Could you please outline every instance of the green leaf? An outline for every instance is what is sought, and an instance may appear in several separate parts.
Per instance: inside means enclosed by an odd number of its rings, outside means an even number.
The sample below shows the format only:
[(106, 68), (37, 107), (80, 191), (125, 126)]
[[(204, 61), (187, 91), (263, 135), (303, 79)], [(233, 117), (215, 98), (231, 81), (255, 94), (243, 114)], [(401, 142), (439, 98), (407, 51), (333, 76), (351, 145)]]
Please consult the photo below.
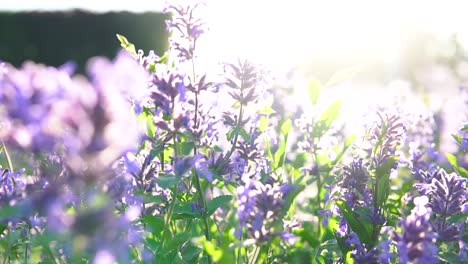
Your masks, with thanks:
[(336, 205), (338, 206), (350, 227), (358, 236), (359, 237), (361, 242), (365, 244), (370, 245), (372, 244), (372, 236), (371, 238), (372, 230), (372, 225), (363, 223), (360, 219), (358, 219), (355, 215), (352, 210), (346, 202), (342, 200), (338, 200), (337, 202), (336, 200)]
[(281, 165), (284, 158), (286, 147), (286, 139), (283, 137), (280, 142), (280, 145), (274, 155), (274, 168), (275, 170), (279, 168)]
[(184, 248), (182, 252), (181, 252), (183, 260), (186, 262), (195, 263), (197, 260), (199, 256), (202, 251), (201, 249), (191, 244), (189, 244), (185, 247)]
[[(347, 244), (344, 237), (340, 237), (336, 232), (334, 232), (335, 238), (342, 254), (342, 255), (346, 257), (348, 254), (349, 253), (351, 252), (352, 248), (351, 246)], [(347, 263), (346, 260), (345, 263)]]
[(239, 126), (238, 131), (239, 135), (247, 142), (250, 142), (251, 138), (249, 134), (248, 134), (244, 128), (240, 127)]
[(226, 137), (227, 135), (227, 140), (230, 141), (233, 139), (236, 132), (237, 131), (235, 127), (231, 129), (227, 132)]
[(453, 134), (451, 135), (456, 142), (460, 145), (462, 144), (462, 139), (461, 135), (455, 134)]
[(270, 107), (272, 106), (267, 106), (263, 108), (258, 111), (258, 114), (264, 115), (268, 115), (272, 114), (276, 112), (273, 108)]
[(144, 195), (144, 199), (145, 203), (154, 203), (158, 204), (162, 203), (163, 200), (161, 195), (154, 195), (150, 193), (146, 193), (145, 191)]
[(462, 131), (468, 131), (468, 123), (466, 123), (463, 125), (462, 126), (460, 129)]
[(181, 153), (186, 156), (190, 154), (194, 147), (195, 146), (193, 142), (183, 142), (179, 144)]
[(132, 56), (136, 58), (138, 57), (134, 44), (130, 43), (125, 36), (118, 34), (116, 34), (116, 36), (120, 43), (122, 47), (123, 48), (132, 55)]
[(322, 89), (322, 85), (319, 80), (315, 79), (311, 79), (308, 84), (308, 88), (309, 98), (312, 104), (315, 105), (316, 105), (320, 94), (320, 92)]
[(190, 234), (186, 232), (182, 232), (182, 233), (175, 234), (169, 241), (163, 250), (166, 254), (171, 252), (171, 251), (175, 250), (181, 246), (191, 238)]
[(387, 200), (390, 192), (390, 181), (389, 177), (390, 177), (391, 170), (398, 158), (394, 156), (388, 158), (386, 162), (376, 169), (377, 187), (378, 188), (377, 201), (379, 207), (383, 207)]
[(212, 215), (216, 210), (225, 204), (230, 202), (232, 199), (232, 195), (223, 195), (214, 198), (211, 200), (207, 202), (207, 212), (208, 216)]
[(299, 193), (303, 191), (305, 188), (305, 186), (303, 185), (295, 185), (293, 190), (290, 192), (288, 194), (284, 200), (284, 203), (282, 208), (278, 217), (278, 219), (283, 219), (286, 215), (295, 199)]
[(314, 263), (319, 264), (327, 264), (327, 259), (323, 256), (319, 255), (321, 256), (316, 256), (315, 259)]
[(204, 241), (203, 246), (206, 252), (212, 257), (213, 261), (217, 262), (217, 261), (221, 260), (221, 259), (223, 255), (223, 251), (220, 249), (218, 249), (214, 243), (210, 241)]
[(250, 135), (246, 132), (244, 128), (240, 127), (235, 127), (231, 129), (230, 129), (227, 134), (227, 139), (230, 141), (234, 138), (236, 134), (240, 135), (245, 141), (250, 141), (251, 139)]
[(161, 217), (157, 217), (152, 215), (147, 215), (142, 218), (142, 222), (149, 226), (153, 234), (157, 236), (164, 230), (164, 221)]
[(327, 132), (333, 122), (334, 121), (338, 118), (340, 113), (342, 103), (341, 99), (334, 102), (324, 111), (322, 113), (316, 123), (315, 123), (312, 136), (316, 138), (319, 138)]
[(179, 183), (182, 179), (181, 177), (177, 177), (169, 174), (170, 175), (161, 175), (157, 180), (158, 185), (163, 188), (167, 188), (168, 189), (174, 186)]
[(342, 100), (340, 99), (331, 104), (321, 115), (319, 119), (319, 122), (324, 122), (328, 130), (328, 128), (332, 123), (334, 121), (339, 117), (340, 112), (342, 104)]
[(446, 153), (446, 156), (448, 161), (456, 172), (461, 176), (465, 178), (468, 178), (468, 170), (467, 170), (464, 168), (459, 166), (456, 156), (450, 153)]
[(287, 120), (282, 124), (281, 129), (281, 133), (285, 136), (287, 136), (289, 134), (292, 124), (291, 120), (289, 119)]
[(193, 219), (198, 218), (200, 217), (200, 213), (193, 210), (190, 202), (184, 202), (180, 203), (177, 203), (175, 207), (174, 208), (173, 215), (173, 219)]
[(152, 116), (148, 115), (147, 114), (146, 119), (147, 134), (150, 138), (154, 138), (156, 134), (156, 128), (152, 118)]
[(320, 241), (319, 241), (317, 236), (315, 236), (314, 229), (314, 225), (310, 222), (303, 222), (302, 224), (302, 228), (294, 229), (293, 233), (298, 236), (303, 240), (308, 242), (310, 246), (314, 248), (319, 246), (320, 245)]
[(22, 205), (18, 205), (20, 204), (13, 206), (6, 205), (1, 207), (0, 208), (0, 220), (2, 220), (6, 218), (17, 217), (21, 215), (21, 209), (20, 209)]
[(261, 132), (262, 132), (269, 128), (268, 119), (266, 116), (261, 116), (261, 118), (260, 118), (258, 127)]
[(283, 136), (280, 141), (280, 144), (277, 150), (274, 155), (274, 168), (275, 170), (282, 166), (283, 161), (284, 161), (288, 135), (290, 131), (292, 124), (291, 120), (289, 119), (282, 124), (280, 129)]
[(345, 79), (347, 79), (351, 77), (357, 73), (359, 69), (358, 67), (348, 67), (337, 72), (332, 76), (326, 84), (325, 86), (329, 86), (337, 83), (344, 80)]

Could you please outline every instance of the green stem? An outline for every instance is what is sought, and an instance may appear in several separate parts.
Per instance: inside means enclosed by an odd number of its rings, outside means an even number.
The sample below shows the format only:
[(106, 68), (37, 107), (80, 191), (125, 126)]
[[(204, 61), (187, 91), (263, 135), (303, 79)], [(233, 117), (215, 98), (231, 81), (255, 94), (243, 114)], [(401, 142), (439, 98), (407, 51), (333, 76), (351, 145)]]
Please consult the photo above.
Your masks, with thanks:
[(30, 227), (29, 224), (26, 224), (26, 240), (27, 240), (25, 244), (24, 262), (26, 264), (28, 263), (28, 257), (29, 241), (29, 231)]
[(4, 142), (2, 141), (3, 150), (4, 150), (10, 170), (13, 172), (14, 171), (13, 164), (12, 160), (10, 156), (7, 148)]
[[(322, 185), (320, 174), (319, 166), (318, 161), (318, 156), (316, 150), (315, 144), (315, 140), (314, 139), (313, 149), (314, 161), (314, 165), (317, 171), (317, 193), (316, 202), (318, 207), (318, 211), (319, 211), (323, 208), (321, 208), (321, 203), (320, 196)], [(320, 241), (321, 234), (320, 236), (321, 230), (321, 225), (320, 216), (321, 215), (317, 214), (318, 218), (318, 224), (317, 222), (318, 229), (318, 233), (319, 239)]]
[[(176, 184), (173, 189), (173, 195), (172, 200), (170, 204), (169, 209), (166, 216), (162, 241), (161, 247), (164, 248), (168, 234), (169, 231), (170, 233), (170, 223), (172, 219), (172, 216), (175, 205), (177, 198), (178, 192), (178, 188), (177, 184)], [(175, 166), (178, 154), (177, 151), (177, 147), (176, 134), (174, 131), (173, 136), (173, 143), (174, 157), (173, 161), (174, 163), (173, 165)]]
[(231, 148), (226, 156), (222, 165), (223, 167), (229, 160), (236, 148), (237, 143), (239, 134), (239, 131), (238, 131), (241, 126), (241, 124), (243, 117), (243, 105), (241, 104), (239, 112), (239, 117), (236, 124), (234, 132), (235, 132), (234, 136), (234, 140)]
[(195, 169), (192, 170), (192, 171), (194, 175), (195, 182), (195, 186), (199, 195), (199, 199), (201, 200), (203, 207), (203, 213), (202, 211), (204, 221), (205, 229), (205, 236), (208, 241), (210, 241), (211, 240), (210, 235), (208, 219), (207, 212), (206, 200), (204, 196), (202, 188), (200, 182), (199, 177)]
[[(374, 191), (373, 198), (373, 203), (374, 207), (373, 218), (374, 218), (377, 212), (379, 211), (377, 198), (378, 196), (378, 180), (380, 180), (376, 177), (375, 181), (375, 185), (373, 187)], [(375, 244), (377, 243), (378, 235), (378, 228), (375, 219), (373, 219), (372, 223), (373, 228), (371, 237), (372, 241), (372, 245), (369, 245), (370, 248)]]
[(254, 249), (254, 250), (251, 260), (248, 262), (253, 264), (256, 263), (257, 263), (257, 259), (259, 255), (260, 249), (259, 245), (258, 247), (257, 245)]

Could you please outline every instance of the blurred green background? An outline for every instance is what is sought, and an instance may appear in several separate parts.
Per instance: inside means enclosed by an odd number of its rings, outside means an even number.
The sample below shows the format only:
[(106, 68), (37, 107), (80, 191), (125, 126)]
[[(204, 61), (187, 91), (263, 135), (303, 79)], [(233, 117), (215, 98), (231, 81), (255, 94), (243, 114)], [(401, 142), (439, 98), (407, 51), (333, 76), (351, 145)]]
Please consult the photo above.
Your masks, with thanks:
[(83, 72), (87, 60), (94, 56), (106, 56), (112, 59), (121, 46), (115, 36), (116, 33), (124, 35), (139, 48), (145, 51), (154, 50), (157, 54), (161, 54), (166, 50), (168, 36), (165, 30), (165, 14), (153, 12), (138, 13), (122, 12), (95, 13), (77, 10), (60, 12), (0, 12), (0, 60), (7, 61), (19, 67), (25, 60), (31, 60), (49, 65), (58, 66), (70, 60), (77, 62), (79, 72)]

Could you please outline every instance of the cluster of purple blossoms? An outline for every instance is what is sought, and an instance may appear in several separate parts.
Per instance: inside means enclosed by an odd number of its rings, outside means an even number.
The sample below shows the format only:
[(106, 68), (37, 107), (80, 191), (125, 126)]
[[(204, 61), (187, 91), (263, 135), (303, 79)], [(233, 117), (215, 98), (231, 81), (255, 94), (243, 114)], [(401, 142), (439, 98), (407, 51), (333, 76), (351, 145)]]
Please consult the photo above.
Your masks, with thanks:
[(172, 33), (171, 40), (170, 38), (171, 48), (178, 52), (179, 59), (186, 60), (190, 60), (194, 57), (197, 41), (202, 34), (206, 31), (204, 21), (196, 14), (199, 10), (198, 6), (202, 3), (197, 3), (193, 5), (185, 5), (177, 4), (166, 7), (164, 11), (166, 13), (173, 12), (174, 14), (171, 20), (166, 20), (168, 31)]
[(418, 182), (422, 180), (420, 173), (421, 170), (425, 171), (429, 170), (430, 171), (435, 169), (435, 162), (438, 160), (439, 156), (436, 145), (437, 140), (437, 126), (434, 115), (428, 111), (427, 112), (412, 116), (407, 127), (408, 129), (405, 134), (404, 143), (408, 156), (406, 159), (412, 174)]
[[(85, 167), (91, 171), (100, 170), (107, 167), (125, 152), (134, 148), (139, 136), (135, 118), (130, 111), (130, 103), (123, 92), (128, 85), (136, 80), (128, 81), (135, 72), (139, 72), (138, 65), (135, 61), (133, 71), (128, 71), (132, 67), (118, 65), (130, 63), (121, 55), (112, 64), (102, 59), (95, 59), (88, 67), (92, 82), (80, 77), (71, 77), (73, 70), (67, 65), (57, 69), (32, 63), (26, 63), (21, 70), (8, 66), (8, 72), (1, 81), (0, 100), (1, 104), (0, 113), (4, 121), (0, 136), (8, 145), (25, 150), (29, 150), (37, 153), (41, 151), (59, 151), (66, 155), (69, 167), (73, 170)], [(133, 91), (147, 87), (143, 81), (135, 84)]]
[(435, 218), (432, 223), (434, 231), (436, 231), (439, 235), (438, 239), (445, 242), (454, 241), (461, 239), (461, 228), (462, 224), (449, 223), (448, 220), (451, 216), (461, 213), (466, 213), (468, 209), (468, 204), (467, 199), (468, 195), (467, 186), (467, 179), (460, 176), (455, 173), (446, 173), (444, 169), (440, 169), (431, 173), (423, 171), (420, 172), (423, 179), (423, 183), (416, 184), (416, 187), (419, 191), (421, 195), (426, 195), (429, 199), (428, 206), (431, 208)]
[(291, 232), (292, 228), (297, 227), (297, 224), (281, 226), (281, 231), (277, 227), (280, 214), (283, 209), (287, 195), (295, 188), (291, 185), (278, 183), (274, 178), (267, 176), (269, 178), (263, 183), (255, 179), (246, 179), (243, 185), (237, 188), (239, 199), (237, 214), (239, 221), (239, 226), (236, 231), (236, 236), (241, 239), (244, 227), (249, 237), (255, 239), (260, 243), (269, 241), (276, 236), (280, 237), (290, 243), (294, 243), (294, 236)]
[(368, 168), (368, 164), (361, 158), (354, 158), (350, 165), (343, 167), (343, 178), (338, 184), (341, 190), (341, 194), (351, 208), (364, 204), (369, 206), (371, 203), (371, 191), (368, 186), (370, 178)]
[(401, 234), (394, 233), (393, 237), (397, 244), (399, 263), (438, 263), (437, 251), (438, 251), (437, 247), (435, 243), (437, 236), (437, 232), (434, 232), (430, 221), (431, 209), (426, 206), (428, 202), (428, 198), (424, 196), (414, 198), (415, 207), (410, 215), (403, 219), (399, 224), (402, 230)]
[(378, 119), (370, 128), (368, 132), (369, 136), (368, 140), (371, 146), (370, 155), (372, 159), (371, 166), (375, 169), (385, 164), (389, 158), (395, 156), (396, 152), (396, 148), (401, 142), (403, 136), (406, 131), (406, 124), (399, 113), (392, 113), (387, 111), (383, 112), (378, 111), (377, 113)]
[[(113, 199), (117, 210), (125, 212), (128, 210), (137, 210), (141, 216), (150, 215), (163, 215), (166, 209), (164, 205), (170, 201), (169, 190), (162, 188), (158, 185), (157, 181), (161, 172), (160, 162), (158, 158), (146, 151), (142, 151), (136, 156), (130, 152), (125, 154), (122, 159), (114, 164), (116, 173), (115, 177), (111, 178), (107, 184), (107, 189)], [(149, 197), (157, 197), (150, 201), (146, 201)]]
[[(124, 255), (128, 255), (128, 244), (121, 237), (131, 233), (130, 220), (123, 217), (117, 217), (106, 199), (89, 198), (95, 196), (100, 197), (102, 184), (113, 172), (110, 166), (125, 153), (136, 148), (140, 135), (139, 127), (132, 111), (132, 105), (137, 113), (148, 86), (147, 73), (135, 60), (125, 53), (120, 53), (113, 62), (102, 58), (93, 58), (88, 65), (89, 80), (81, 76), (73, 76), (73, 66), (69, 64), (56, 68), (28, 62), (18, 69), (2, 62), (0, 80), (0, 114), (2, 118), (0, 138), (4, 144), (4, 150), (9, 149), (29, 157), (33, 169), (31, 175), (20, 175), (22, 171), (12, 173), (7, 170), (2, 171), (1, 201), (7, 206), (21, 207), (13, 220), (10, 216), (0, 221), (27, 222), (39, 232), (60, 234), (64, 239), (60, 244), (73, 249), (76, 245), (72, 237), (81, 237), (87, 245), (82, 251), (93, 255), (95, 251), (104, 247), (115, 252), (122, 252), (117, 259), (125, 261)], [(63, 259), (70, 260), (78, 252), (56, 248), (51, 249), (63, 252)], [(74, 207), (74, 212), (70, 213), (70, 207)], [(100, 206), (93, 206), (94, 202)]]
[(13, 173), (8, 169), (2, 170), (0, 165), (0, 204), (4, 206), (5, 205), (11, 205), (22, 199), (25, 192), (26, 185), (24, 181), (20, 176), (26, 170), (22, 169)]
[(50, 151), (54, 149), (63, 131), (63, 126), (61, 120), (63, 116), (69, 109), (65, 109), (67, 100), (71, 99), (72, 95), (71, 90), (73, 84), (66, 68), (59, 68), (47, 67), (29, 62), (24, 64), (23, 69), (17, 69), (9, 65), (4, 66), (6, 71), (0, 81), (0, 104), (1, 102), (0, 114), (2, 118), (2, 130), (0, 136), (8, 145), (13, 145), (36, 152), (40, 150)]

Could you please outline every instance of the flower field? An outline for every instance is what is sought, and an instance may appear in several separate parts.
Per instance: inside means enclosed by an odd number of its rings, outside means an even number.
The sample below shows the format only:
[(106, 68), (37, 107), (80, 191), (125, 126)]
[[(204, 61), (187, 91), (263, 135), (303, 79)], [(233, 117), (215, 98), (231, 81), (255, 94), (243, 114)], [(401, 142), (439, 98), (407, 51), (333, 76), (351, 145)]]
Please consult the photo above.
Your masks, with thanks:
[[(298, 104), (290, 86), (265, 66), (246, 58), (223, 62), (217, 69), (205, 71), (197, 51), (208, 26), (198, 12), (204, 5), (168, 5), (167, 29), (171, 34), (168, 51), (164, 54), (139, 50), (124, 36), (117, 34), (122, 50), (112, 61), (102, 57), (89, 58), (86, 75), (76, 74), (73, 62), (56, 68), (28, 61), (18, 68), (0, 60), (0, 263), (373, 263), (463, 263), (467, 262), (468, 166), (468, 89), (460, 83), (458, 94), (449, 102), (463, 106), (454, 114), (431, 106), (429, 95), (409, 91), (369, 107), (364, 114), (350, 116), (350, 99), (332, 92), (334, 87), (351, 75), (347, 70), (339, 71), (329, 80), (307, 79), (303, 95), (306, 105)], [(460, 120), (456, 127), (446, 126), (452, 120)]]

